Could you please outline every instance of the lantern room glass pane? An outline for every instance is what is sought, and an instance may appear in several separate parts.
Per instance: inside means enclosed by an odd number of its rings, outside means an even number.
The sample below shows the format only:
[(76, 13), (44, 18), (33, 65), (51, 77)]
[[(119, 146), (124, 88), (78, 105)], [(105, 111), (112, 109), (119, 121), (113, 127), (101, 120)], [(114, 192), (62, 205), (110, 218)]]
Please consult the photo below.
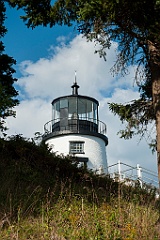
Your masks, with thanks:
[(92, 107), (93, 102), (89, 100), (87, 100), (87, 110), (86, 108), (87, 113), (87, 117), (89, 121), (92, 121), (93, 118)]
[(55, 122), (59, 121), (60, 115), (60, 101), (57, 101), (53, 106), (53, 118)]
[(78, 111), (79, 119), (87, 120), (90, 121), (97, 122), (98, 117), (97, 115), (97, 111), (98, 107), (96, 103), (88, 99), (82, 98), (78, 98)]
[(87, 118), (86, 107), (86, 99), (80, 98), (78, 98), (78, 111), (79, 119), (83, 119), (83, 120)]
[(68, 108), (68, 99), (66, 98), (62, 99), (60, 101), (60, 108)]
[(78, 98), (72, 97), (68, 99), (68, 117), (70, 118), (74, 117), (74, 119), (76, 115), (78, 118), (77, 109), (77, 99)]
[(96, 103), (93, 103), (93, 118), (95, 123), (97, 123), (98, 117), (98, 107)]

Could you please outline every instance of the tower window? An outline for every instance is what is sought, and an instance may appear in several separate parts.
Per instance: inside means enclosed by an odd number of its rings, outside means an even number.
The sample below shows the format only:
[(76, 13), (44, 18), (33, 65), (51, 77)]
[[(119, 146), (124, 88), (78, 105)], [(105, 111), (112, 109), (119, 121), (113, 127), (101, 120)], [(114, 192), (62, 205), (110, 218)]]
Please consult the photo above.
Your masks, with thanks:
[(72, 141), (70, 143), (70, 147), (69, 152), (72, 154), (80, 153), (83, 154), (84, 152), (84, 142)]

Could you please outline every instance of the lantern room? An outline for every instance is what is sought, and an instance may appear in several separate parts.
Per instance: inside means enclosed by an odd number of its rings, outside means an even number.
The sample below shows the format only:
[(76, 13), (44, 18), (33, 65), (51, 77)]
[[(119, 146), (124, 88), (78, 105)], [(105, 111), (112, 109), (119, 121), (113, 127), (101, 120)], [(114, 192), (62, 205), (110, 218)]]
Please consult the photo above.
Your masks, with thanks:
[(75, 82), (73, 86), (72, 85), (73, 90), (72, 95), (58, 98), (52, 101), (52, 120), (53, 118), (52, 127), (52, 132), (62, 131), (67, 130), (79, 132), (84, 131), (89, 131), (98, 132), (98, 101), (92, 98), (84, 96), (79, 96), (78, 94), (78, 90), (79, 86)]

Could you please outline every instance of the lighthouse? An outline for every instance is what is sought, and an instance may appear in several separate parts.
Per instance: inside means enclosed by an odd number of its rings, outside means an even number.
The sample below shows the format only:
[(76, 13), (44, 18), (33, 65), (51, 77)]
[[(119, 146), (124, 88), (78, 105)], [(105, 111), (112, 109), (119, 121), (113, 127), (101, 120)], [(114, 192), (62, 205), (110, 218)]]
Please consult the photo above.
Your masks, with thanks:
[(106, 135), (106, 124), (99, 120), (99, 102), (95, 99), (91, 97), (87, 96), (79, 95), (78, 91), (79, 87), (75, 78), (75, 81), (71, 87), (72, 89), (72, 94), (70, 95), (59, 97), (52, 101), (52, 120), (48, 122), (44, 125), (44, 134), (43, 138), (46, 144), (48, 144), (56, 154), (62, 154), (65, 156), (69, 155), (73, 157), (78, 161), (80, 165), (85, 165), (88, 169), (93, 170), (97, 174), (107, 173), (107, 166), (106, 147), (108, 144), (108, 139)]

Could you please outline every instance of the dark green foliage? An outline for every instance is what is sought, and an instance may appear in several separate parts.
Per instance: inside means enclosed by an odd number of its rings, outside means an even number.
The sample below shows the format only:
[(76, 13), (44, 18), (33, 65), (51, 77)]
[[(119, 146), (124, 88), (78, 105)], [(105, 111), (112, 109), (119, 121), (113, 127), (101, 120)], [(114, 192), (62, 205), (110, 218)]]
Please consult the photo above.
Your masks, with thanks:
[[(72, 162), (70, 158), (65, 158), (62, 156), (55, 156), (55, 154), (50, 152), (50, 150), (45, 144), (41, 143), (40, 146), (35, 145), (35, 143), (24, 138), (19, 135), (15, 136), (11, 137), (6, 141), (1, 138), (1, 150), (0, 152), (2, 157), (1, 162), (7, 167), (13, 167), (14, 171), (19, 175), (19, 177), (30, 182), (32, 186), (32, 184), (41, 184), (44, 186), (50, 184), (50, 180), (54, 177), (59, 177), (60, 175), (62, 179), (69, 178), (72, 171), (76, 169), (75, 164), (71, 164)], [(42, 179), (39, 183), (39, 176)], [(32, 180), (32, 174), (35, 175)], [(76, 175), (76, 170), (75, 172)]]
[(142, 190), (137, 184), (135, 188), (130, 186), (129, 187), (114, 181), (107, 176), (98, 176), (87, 170), (82, 167), (78, 168), (76, 160), (69, 157), (57, 156), (53, 153), (50, 152), (50, 150), (43, 142), (38, 146), (32, 141), (25, 139), (21, 135), (17, 135), (9, 138), (8, 140), (0, 139), (0, 177), (1, 181), (0, 196), (0, 217), (2, 217), (6, 214), (10, 214), (13, 220), (17, 215), (18, 210), (20, 207), (24, 217), (31, 215), (36, 216), (38, 213), (44, 198), (48, 195), (52, 202), (65, 198), (69, 203), (73, 196), (79, 199), (83, 198), (89, 203), (93, 203), (98, 206), (104, 203), (110, 203), (113, 198), (117, 198), (120, 196), (128, 201), (134, 200), (137, 203), (148, 204), (155, 201), (155, 192), (148, 191), (148, 188)]
[[(15, 116), (15, 112), (11, 109), (16, 106), (19, 102), (16, 98), (18, 94), (13, 85), (17, 80), (16, 78), (13, 78), (13, 73), (14, 75), (15, 71), (12, 66), (16, 63), (14, 59), (6, 54), (3, 53), (5, 48), (2, 41), (0, 41), (0, 130), (3, 131), (7, 128), (4, 127), (5, 119), (6, 117), (11, 116)], [(4, 26), (5, 14), (5, 10), (4, 1), (0, 1), (0, 38), (2, 38), (6, 32), (7, 31), (5, 27)]]

